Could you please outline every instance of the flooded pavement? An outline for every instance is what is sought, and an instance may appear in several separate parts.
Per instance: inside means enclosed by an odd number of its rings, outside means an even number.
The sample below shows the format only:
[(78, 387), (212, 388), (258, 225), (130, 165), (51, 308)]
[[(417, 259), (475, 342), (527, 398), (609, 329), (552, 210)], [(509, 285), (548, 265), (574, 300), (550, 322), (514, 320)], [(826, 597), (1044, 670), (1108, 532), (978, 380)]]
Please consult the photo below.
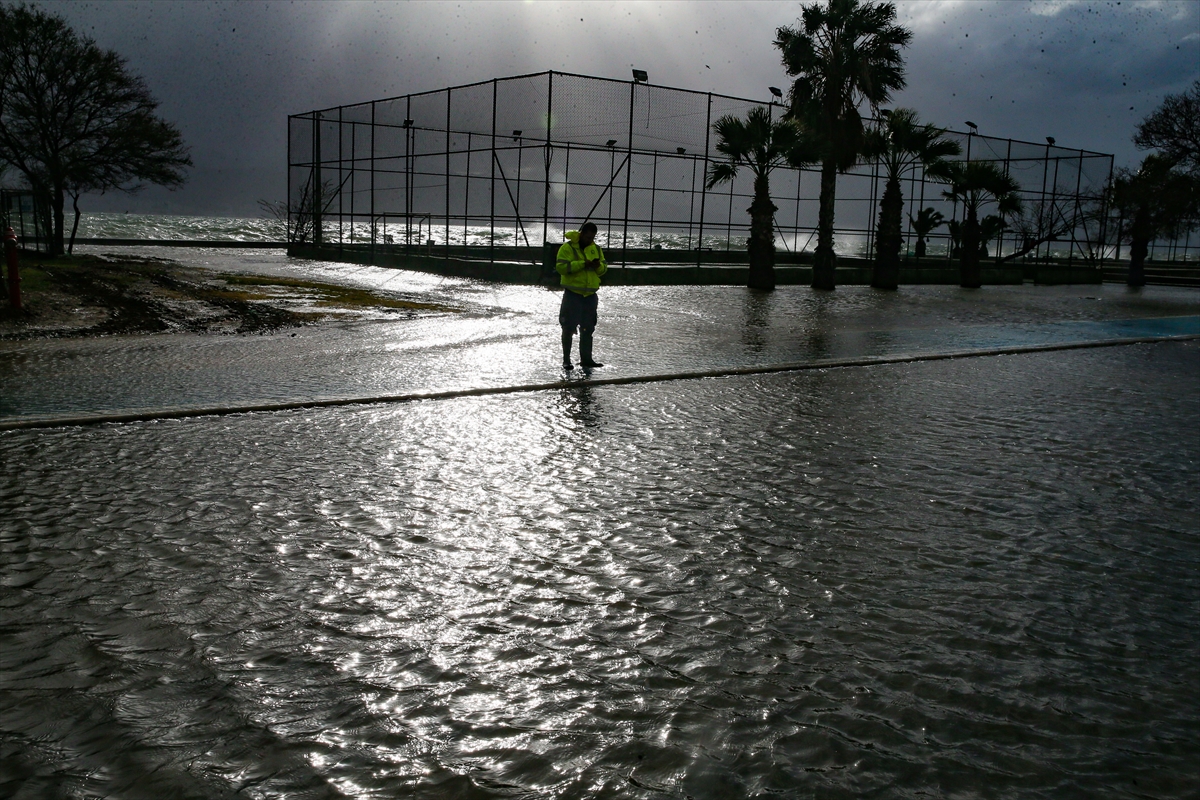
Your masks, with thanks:
[(27, 797), (695, 797), (808, 796), (1183, 797), (1194, 789), (1200, 740), (1197, 529), (1200, 344), (1190, 342), (408, 404), (0, 434), (3, 675), (0, 794)]
[[(399, 319), (343, 322), (250, 336), (152, 335), (0, 343), (0, 419), (31, 419), (367, 397), (547, 383), (563, 379), (556, 312), (561, 294), (543, 289), (447, 278), (406, 271), (289, 259), (283, 252), (131, 248), (144, 256), (178, 257), (190, 265), (305, 278), (392, 291), (461, 309), (459, 313), (399, 315)], [(824, 295), (803, 287), (782, 287), (770, 295), (733, 287), (615, 287), (602, 290), (596, 354), (606, 365), (595, 377), (614, 378), (832, 359), (929, 353), (1200, 332), (1200, 293), (1192, 288), (1101, 286), (1055, 287), (905, 287), (896, 293), (849, 286)]]
[[(1200, 779), (1200, 630), (1200, 341), (1177, 342), (624, 386), (581, 386), (526, 394), (0, 433), (0, 797), (287, 798), (1188, 797)], [(334, 393), (433, 381), (525, 380), (553, 369), (553, 294), (468, 284), (436, 288), (471, 309), (463, 314), (260, 337), (154, 337), (4, 346), (6, 415), (86, 408), (89, 391), (114, 408), (191, 398)], [(1121, 287), (1013, 288), (961, 296), (954, 290), (782, 292), (763, 298), (735, 289), (606, 292), (602, 332), (617, 371), (792, 359), (1003, 338), (1025, 340), (1155, 326), (1120, 320), (1194, 316), (1195, 293), (1161, 289), (1128, 296)], [(21, 396), (9, 389), (14, 368), (58, 382)]]

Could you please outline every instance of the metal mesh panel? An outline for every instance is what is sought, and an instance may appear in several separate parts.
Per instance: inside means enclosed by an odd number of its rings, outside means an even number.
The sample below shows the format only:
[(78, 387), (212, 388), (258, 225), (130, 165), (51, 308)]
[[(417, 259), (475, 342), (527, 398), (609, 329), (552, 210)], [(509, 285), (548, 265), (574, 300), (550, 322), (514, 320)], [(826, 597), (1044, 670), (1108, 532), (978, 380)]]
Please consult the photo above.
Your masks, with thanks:
[(631, 86), (627, 83), (599, 80), (573, 75), (556, 73), (553, 77), (551, 119), (552, 124), (551, 139), (557, 142), (603, 146), (615, 138), (620, 149), (626, 149), (628, 142), (628, 106)]
[(498, 81), (496, 88), (496, 129), (499, 136), (515, 137), (520, 141), (538, 142), (545, 140), (549, 74), (542, 74), (537, 76), (517, 78)]

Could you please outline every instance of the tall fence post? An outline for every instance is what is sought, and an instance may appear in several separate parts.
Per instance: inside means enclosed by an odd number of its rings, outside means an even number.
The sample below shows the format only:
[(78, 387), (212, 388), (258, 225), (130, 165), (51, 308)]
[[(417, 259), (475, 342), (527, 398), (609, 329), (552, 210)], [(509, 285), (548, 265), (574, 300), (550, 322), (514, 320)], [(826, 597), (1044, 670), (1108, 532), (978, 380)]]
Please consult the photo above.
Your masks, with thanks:
[[(293, 239), (292, 216), (292, 200), (293, 196), (292, 173), (292, 167), (294, 162), (292, 148), (293, 140), (292, 135), (292, 120), (296, 117), (289, 115), (287, 119), (287, 171), (286, 182), (287, 190), (285, 208), (285, 240), (290, 244)], [(7, 206), (0, 201), (0, 205), (5, 205), (5, 211)]]
[(404, 205), (405, 223), (405, 256), (410, 255), (412, 243), (412, 209), (413, 189), (412, 185), (413, 155), (415, 148), (415, 124), (412, 119), (411, 104), (411, 95), (407, 95), (406, 104), (405, 122), (403, 127), (405, 134), (405, 201)]
[(321, 168), (321, 115), (319, 111), (314, 111), (313, 116), (314, 121), (312, 139), (313, 152), (312, 181), (312, 193), (313, 241), (315, 246), (319, 247), (323, 242), (323, 225), (322, 214), (324, 201)]
[(563, 183), (563, 230), (564, 234), (568, 227), (569, 199), (570, 175), (571, 149), (571, 144), (569, 140), (566, 145), (566, 150)]
[(553, 245), (549, 242), (548, 229), (549, 212), (550, 168), (553, 157), (552, 133), (553, 121), (553, 79), (554, 71), (550, 69), (547, 80), (546, 136), (543, 156), (544, 168), (543, 209), (542, 266), (542, 284), (552, 283), (551, 278), (553, 274), (555, 255)]
[(472, 135), (469, 130), (467, 133), (467, 149), (465, 173), (464, 200), (464, 255), (468, 254), (469, 242), (469, 225), (470, 213), (469, 198), (470, 178), (471, 174), (470, 169), (472, 142)]
[(1075, 200), (1073, 213), (1071, 234), (1072, 238), (1072, 247), (1069, 254), (1068, 263), (1069, 268), (1073, 263), (1074, 250), (1078, 247), (1076, 237), (1076, 232), (1078, 229), (1081, 212), (1081, 206), (1079, 194), (1081, 186), (1083, 167), (1083, 151), (1080, 149), (1079, 161), (1079, 165), (1077, 173), (1077, 183), (1075, 193)]
[[(1054, 214), (1057, 210), (1056, 202), (1057, 196), (1057, 182), (1059, 169), (1061, 158), (1056, 156), (1055, 159), (1055, 170), (1050, 192), (1051, 213)], [(1047, 261), (1049, 262), (1052, 257), (1052, 253), (1049, 242), (1047, 242)], [(1051, 219), (1051, 229), (1050, 233), (1053, 233), (1053, 216)]]
[(1041, 240), (1046, 234), (1045, 230), (1046, 210), (1046, 186), (1048, 174), (1049, 155), (1050, 145), (1048, 142), (1045, 149), (1045, 157), (1043, 160), (1043, 179), (1040, 192), (1037, 237), (1038, 242), (1034, 251), (1034, 256), (1035, 264), (1041, 257), (1041, 249), (1042, 245)]
[(338, 247), (339, 251), (343, 250), (345, 240), (344, 227), (344, 194), (343, 190), (344, 182), (343, 176), (344, 162), (344, 149), (343, 140), (344, 136), (343, 113), (343, 108), (338, 106), (338, 131), (337, 144), (338, 148), (337, 163), (337, 185), (338, 217)]
[(630, 88), (630, 98), (628, 124), (627, 156), (625, 168), (626, 172), (626, 187), (623, 218), (622, 251), (622, 267), (627, 266), (627, 246), (629, 211), (629, 205), (631, 186), (633, 131), (633, 121), (636, 86), (638, 82), (631, 79)]
[(370, 176), (369, 180), (370, 190), (370, 202), (369, 206), (371, 241), (371, 259), (374, 263), (377, 239), (375, 208), (375, 196), (376, 192), (375, 179), (375, 156), (376, 144), (375, 140), (376, 126), (376, 104), (373, 100), (371, 104), (370, 167)]
[(696, 267), (700, 268), (703, 248), (703, 238), (706, 207), (707, 185), (710, 165), (709, 160), (709, 154), (711, 127), (712, 93), (707, 92), (707, 103), (705, 129), (704, 160), (704, 178), (701, 184), (701, 201), (696, 250)]
[(549, 173), (552, 157), (551, 131), (552, 125), (553, 79), (554, 71), (550, 70), (548, 74), (547, 106), (546, 115), (546, 136), (543, 155), (544, 169), (543, 226), (542, 246), (544, 251), (548, 243), (549, 190), (550, 186)]
[[(649, 237), (647, 245), (648, 249), (653, 249), (653, 240), (654, 222), (656, 191), (657, 171), (657, 151), (653, 154), (652, 171), (650, 214), (650, 224)], [(691, 230), (691, 220), (689, 217), (689, 238)]]
[[(496, 162), (497, 158), (496, 147), (496, 126), (497, 104), (498, 81), (493, 78), (493, 98), (491, 120), (491, 137), (490, 141), (491, 153), (490, 203), (489, 210), (489, 261), (495, 263), (495, 192)], [(514, 232), (514, 245), (515, 243), (515, 230)]]
[(1099, 229), (1098, 234), (1099, 238), (1100, 260), (1099, 267), (1103, 275), (1104, 262), (1106, 253), (1109, 210), (1108, 205), (1112, 175), (1112, 157), (1109, 161), (1109, 168), (1101, 195), (1099, 214)]

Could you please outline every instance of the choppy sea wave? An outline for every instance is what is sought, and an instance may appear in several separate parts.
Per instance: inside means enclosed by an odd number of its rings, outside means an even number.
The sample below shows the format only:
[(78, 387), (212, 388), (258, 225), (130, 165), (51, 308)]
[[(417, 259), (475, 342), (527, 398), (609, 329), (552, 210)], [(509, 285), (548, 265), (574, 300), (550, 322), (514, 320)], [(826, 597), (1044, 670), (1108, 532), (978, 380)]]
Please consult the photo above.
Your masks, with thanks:
[(101, 213), (83, 213), (81, 217), (78, 238), (160, 239), (170, 240), (241, 241), (252, 242), (286, 240), (285, 225), (280, 220), (236, 217)]
[[(260, 218), (147, 214), (83, 213), (80, 223), (78, 238), (266, 242), (284, 242), (288, 236), (282, 220)], [(377, 241), (390, 244), (414, 243), (422, 246), (431, 240), (436, 244), (486, 246), (494, 235), (496, 244), (541, 246), (544, 231), (539, 224), (527, 228), (497, 227), (494, 232), (487, 226), (431, 225), (425, 222), (406, 228), (403, 223), (384, 221), (372, 229), (368, 224), (327, 222), (324, 227), (327, 241), (368, 242), (375, 236)], [(606, 249), (624, 246), (646, 249), (689, 250), (697, 246), (697, 238), (687, 233), (641, 231), (601, 231), (598, 240)], [(869, 255), (867, 238), (860, 234), (838, 232), (834, 239), (834, 248), (838, 255), (864, 257)], [(780, 232), (775, 239), (779, 251), (814, 251), (816, 244), (815, 235)], [(705, 233), (702, 247), (715, 250), (745, 248), (745, 239), (737, 232), (714, 235)], [(562, 226), (550, 226), (545, 232), (546, 240), (562, 241)], [(932, 241), (929, 255), (944, 255), (944, 245)]]
[[(262, 242), (287, 240), (284, 222), (274, 219), (235, 217), (105, 213), (83, 213), (80, 222), (78, 238), (227, 241)], [(426, 223), (408, 229), (402, 224), (387, 222), (376, 227), (374, 234), (382, 242), (424, 244), (431, 239), (437, 245), (447, 241), (452, 245), (487, 245), (493, 233), (488, 226), (431, 226)], [(692, 249), (698, 242), (688, 234), (632, 231), (601, 231), (599, 242), (609, 248), (625, 245), (639, 248)], [(524, 245), (541, 246), (544, 230), (538, 225), (528, 229), (496, 228), (494, 234), (497, 245)], [(327, 223), (325, 233), (328, 241), (370, 241), (373, 233), (368, 225)], [(703, 236), (703, 247), (713, 249), (744, 248), (744, 237), (724, 234)], [(815, 245), (815, 237), (789, 235), (778, 237), (776, 244), (782, 250), (811, 250)], [(864, 236), (837, 236), (834, 249), (845, 255), (859, 255), (865, 244)], [(562, 228), (552, 226), (544, 233), (550, 241), (562, 241)]]

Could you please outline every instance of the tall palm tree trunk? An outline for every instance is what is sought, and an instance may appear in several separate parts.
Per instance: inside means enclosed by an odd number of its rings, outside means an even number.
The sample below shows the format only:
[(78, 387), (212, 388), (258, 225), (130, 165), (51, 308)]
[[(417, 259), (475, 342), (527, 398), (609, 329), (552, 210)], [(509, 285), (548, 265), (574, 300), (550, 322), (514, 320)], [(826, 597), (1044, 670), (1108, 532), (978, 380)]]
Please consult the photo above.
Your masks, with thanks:
[(62, 185), (56, 185), (52, 194), (53, 213), (53, 221), (52, 238), (48, 249), (50, 255), (62, 255), (65, 251), (64, 245), (65, 213), (65, 191)]
[(748, 284), (749, 288), (771, 291), (776, 286), (774, 270), (775, 251), (773, 221), (777, 208), (770, 199), (769, 180), (768, 176), (764, 174), (755, 176), (754, 186), (755, 197), (748, 211), (751, 217), (750, 237), (748, 242), (749, 258), (749, 273)]
[(835, 256), (833, 248), (833, 232), (837, 166), (834, 158), (830, 156), (824, 159), (822, 166), (818, 226), (818, 243), (814, 259), (812, 288), (831, 290), (835, 288)]
[(1148, 254), (1151, 236), (1149, 234), (1149, 213), (1145, 205), (1138, 207), (1131, 227), (1130, 264), (1127, 279), (1127, 285), (1133, 287), (1140, 287), (1146, 284), (1144, 263)]
[(980, 255), (980, 229), (975, 208), (971, 205), (967, 210), (967, 217), (962, 226), (962, 238), (960, 262), (960, 269), (961, 287), (966, 288), (980, 288), (982, 284), (981, 278)]
[(871, 285), (876, 288), (893, 290), (898, 288), (898, 283), (900, 264), (900, 249), (902, 245), (901, 222), (903, 207), (903, 199), (899, 179), (889, 177), (880, 205), (880, 211), (876, 239), (876, 256)]

